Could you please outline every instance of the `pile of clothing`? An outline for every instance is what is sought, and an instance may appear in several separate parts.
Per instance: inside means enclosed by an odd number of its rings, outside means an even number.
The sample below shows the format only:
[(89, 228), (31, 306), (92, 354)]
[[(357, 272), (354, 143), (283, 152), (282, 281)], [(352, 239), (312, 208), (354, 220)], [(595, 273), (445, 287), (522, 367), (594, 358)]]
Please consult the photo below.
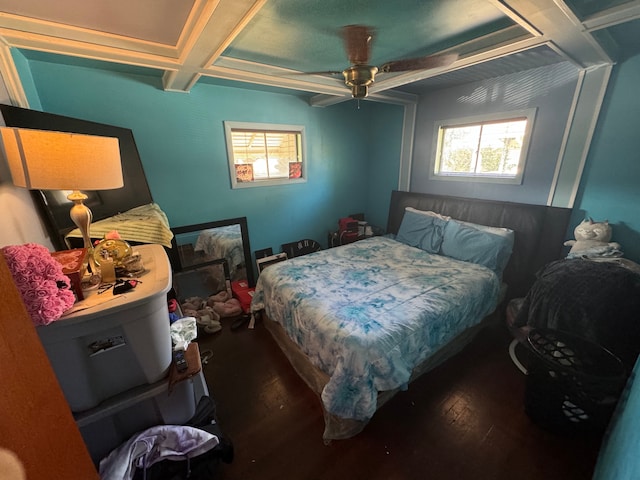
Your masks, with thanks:
[(194, 417), (185, 425), (158, 425), (140, 432), (114, 450), (100, 462), (99, 471), (101, 480), (179, 480), (183, 479), (198, 480), (211, 480), (215, 478), (221, 462), (231, 463), (234, 455), (233, 445), (229, 439), (224, 436), (216, 420), (214, 400), (207, 396), (203, 396), (198, 404)]

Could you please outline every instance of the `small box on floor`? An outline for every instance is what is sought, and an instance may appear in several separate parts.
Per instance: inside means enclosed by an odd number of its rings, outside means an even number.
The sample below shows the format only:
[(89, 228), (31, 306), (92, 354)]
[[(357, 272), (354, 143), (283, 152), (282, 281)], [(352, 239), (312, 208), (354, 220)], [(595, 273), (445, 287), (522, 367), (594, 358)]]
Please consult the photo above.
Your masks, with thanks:
[(231, 283), (232, 292), (234, 297), (240, 302), (242, 310), (246, 314), (250, 313), (250, 308), (255, 288), (249, 286), (248, 282), (244, 280), (236, 281)]

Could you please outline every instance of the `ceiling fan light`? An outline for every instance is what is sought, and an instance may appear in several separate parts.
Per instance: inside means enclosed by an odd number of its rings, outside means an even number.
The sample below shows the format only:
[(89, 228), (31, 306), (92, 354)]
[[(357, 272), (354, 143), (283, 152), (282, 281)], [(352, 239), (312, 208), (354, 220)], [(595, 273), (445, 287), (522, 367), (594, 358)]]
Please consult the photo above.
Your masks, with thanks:
[(352, 91), (352, 97), (355, 98), (364, 98), (368, 96), (368, 86), (366, 85), (354, 85), (351, 87)]

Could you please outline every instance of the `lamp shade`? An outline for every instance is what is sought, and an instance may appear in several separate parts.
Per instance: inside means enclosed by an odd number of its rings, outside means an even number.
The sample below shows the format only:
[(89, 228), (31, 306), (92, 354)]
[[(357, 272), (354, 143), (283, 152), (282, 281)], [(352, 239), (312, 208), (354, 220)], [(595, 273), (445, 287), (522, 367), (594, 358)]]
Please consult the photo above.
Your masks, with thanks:
[(103, 190), (123, 187), (123, 182), (119, 143), (117, 138), (51, 131), (2, 127), (0, 131), (5, 153), (14, 184), (29, 189), (54, 190)]

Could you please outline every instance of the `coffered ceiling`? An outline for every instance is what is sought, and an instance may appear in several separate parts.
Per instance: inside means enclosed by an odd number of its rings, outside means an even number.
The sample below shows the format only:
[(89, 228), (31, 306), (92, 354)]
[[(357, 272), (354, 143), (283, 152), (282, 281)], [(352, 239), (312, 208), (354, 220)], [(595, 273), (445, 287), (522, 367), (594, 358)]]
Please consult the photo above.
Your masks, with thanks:
[(378, 66), (388, 61), (442, 53), (456, 53), (458, 59), (447, 67), (396, 73), (379, 73), (369, 91), (372, 99), (402, 101), (404, 91), (415, 91), (416, 86), (438, 85), (438, 79), (473, 79), (568, 60), (581, 69), (614, 62), (640, 51), (640, 0), (381, 0), (55, 0), (0, 0), (0, 39), (6, 47), (20, 49), (27, 58), (39, 58), (48, 61), (98, 61), (104, 68), (133, 67), (162, 76), (164, 90), (187, 92), (198, 82), (234, 82), (288, 89), (308, 94), (313, 105), (328, 105), (351, 97), (341, 75), (303, 73), (323, 71), (340, 71), (350, 66), (341, 35), (341, 27), (354, 24), (367, 25), (374, 31), (370, 64)]

